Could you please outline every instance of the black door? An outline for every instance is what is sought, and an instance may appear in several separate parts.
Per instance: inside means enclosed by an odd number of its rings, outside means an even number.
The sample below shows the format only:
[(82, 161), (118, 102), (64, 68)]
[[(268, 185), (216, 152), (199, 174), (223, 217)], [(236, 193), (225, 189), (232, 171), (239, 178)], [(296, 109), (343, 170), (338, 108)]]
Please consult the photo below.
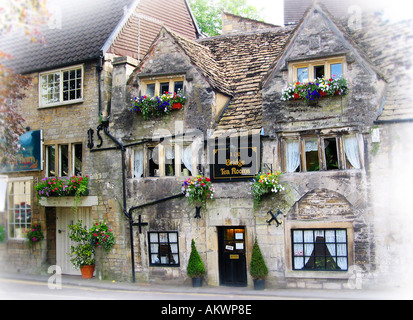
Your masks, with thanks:
[(246, 266), (245, 243), (245, 227), (218, 227), (219, 247), (219, 262), (220, 284), (230, 286), (247, 286), (247, 273)]

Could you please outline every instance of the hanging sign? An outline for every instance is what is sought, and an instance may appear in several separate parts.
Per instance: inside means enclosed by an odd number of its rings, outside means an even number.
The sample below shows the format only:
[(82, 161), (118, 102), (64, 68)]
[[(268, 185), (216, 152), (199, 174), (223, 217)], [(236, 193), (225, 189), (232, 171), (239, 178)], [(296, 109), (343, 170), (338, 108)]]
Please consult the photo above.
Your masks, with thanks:
[(250, 180), (258, 174), (260, 167), (260, 137), (249, 136), (249, 137), (226, 138), (225, 143), (219, 139), (215, 139), (214, 147), (210, 149), (210, 162), (211, 180), (215, 182), (237, 181)]
[(12, 163), (0, 168), (0, 172), (11, 172), (34, 171), (38, 171), (42, 170), (42, 134), (41, 129), (37, 131), (31, 131), (24, 134), (20, 137), (19, 142), (21, 146), (20, 150), (16, 156), (16, 160)]

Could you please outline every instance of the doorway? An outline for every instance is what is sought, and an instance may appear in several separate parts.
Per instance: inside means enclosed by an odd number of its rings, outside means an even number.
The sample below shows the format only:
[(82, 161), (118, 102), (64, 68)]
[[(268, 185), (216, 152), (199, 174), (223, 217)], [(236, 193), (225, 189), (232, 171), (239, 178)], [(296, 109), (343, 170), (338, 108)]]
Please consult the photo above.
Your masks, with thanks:
[(76, 270), (73, 266), (70, 260), (70, 256), (68, 254), (71, 250), (72, 241), (69, 238), (69, 230), (68, 226), (72, 225), (78, 221), (78, 220), (82, 220), (83, 224), (89, 228), (92, 223), (91, 216), (91, 212), (90, 208), (78, 208), (76, 216), (73, 212), (73, 209), (69, 207), (57, 207), (56, 210), (56, 265), (60, 266), (62, 270), (62, 274), (73, 275), (80, 275), (80, 270)]
[(247, 286), (246, 252), (245, 245), (245, 227), (218, 227), (219, 262), (219, 267), (220, 285), (231, 286), (238, 286), (240, 287)]

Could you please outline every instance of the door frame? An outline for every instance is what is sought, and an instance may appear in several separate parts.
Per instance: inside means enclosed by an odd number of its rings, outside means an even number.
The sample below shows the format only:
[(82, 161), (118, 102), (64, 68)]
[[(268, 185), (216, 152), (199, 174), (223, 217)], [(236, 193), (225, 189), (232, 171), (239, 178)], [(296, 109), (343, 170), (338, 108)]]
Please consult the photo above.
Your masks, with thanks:
[[(246, 287), (248, 284), (246, 256), (247, 257), (246, 243), (247, 245), (246, 232), (246, 226), (217, 226), (218, 242), (218, 258), (219, 280), (219, 284), (223, 286)], [(238, 243), (243, 243), (243, 250), (236, 250), (234, 247), (233, 254), (225, 248), (229, 241), (224, 239), (225, 235), (228, 229), (234, 229), (243, 230), (243, 239), (235, 240), (237, 244)], [(235, 273), (229, 274), (231, 275), (226, 274), (225, 265), (230, 264), (231, 268), (240, 267), (239, 279), (235, 279)], [(234, 257), (236, 259), (230, 259)]]

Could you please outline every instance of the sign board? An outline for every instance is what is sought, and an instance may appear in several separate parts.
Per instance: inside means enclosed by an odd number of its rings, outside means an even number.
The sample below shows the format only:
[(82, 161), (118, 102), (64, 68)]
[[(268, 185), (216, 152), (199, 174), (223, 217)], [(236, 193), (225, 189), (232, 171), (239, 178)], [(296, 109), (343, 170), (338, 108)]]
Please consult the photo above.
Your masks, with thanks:
[(0, 172), (17, 172), (34, 171), (38, 171), (42, 170), (42, 130), (36, 131), (31, 131), (24, 134), (20, 137), (19, 143), (21, 146), (20, 150), (17, 155), (15, 162), (0, 168)]
[(249, 136), (245, 138), (238, 137), (236, 138), (228, 138), (224, 141), (218, 141), (221, 139), (216, 139), (215, 142), (210, 150), (210, 163), (211, 181), (216, 182), (241, 181), (251, 180), (258, 174), (260, 167), (260, 159), (261, 155), (260, 140), (259, 136)]

